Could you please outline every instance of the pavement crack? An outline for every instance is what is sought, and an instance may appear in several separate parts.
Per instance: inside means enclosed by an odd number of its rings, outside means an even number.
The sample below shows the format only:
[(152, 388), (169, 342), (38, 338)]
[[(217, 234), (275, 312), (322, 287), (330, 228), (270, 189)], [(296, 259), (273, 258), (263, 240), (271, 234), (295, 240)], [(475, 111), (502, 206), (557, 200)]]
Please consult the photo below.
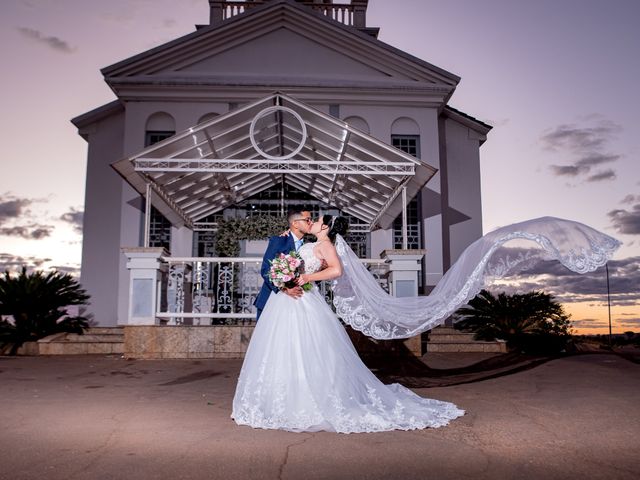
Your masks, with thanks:
[(282, 480), (283, 473), (288, 461), (290, 451), (291, 447), (296, 446), (303, 445), (306, 441), (315, 437), (314, 433), (308, 433), (309, 436), (301, 441), (292, 443), (287, 445), (286, 448), (284, 457), (283, 461), (279, 467), (278, 476), (278, 480)]

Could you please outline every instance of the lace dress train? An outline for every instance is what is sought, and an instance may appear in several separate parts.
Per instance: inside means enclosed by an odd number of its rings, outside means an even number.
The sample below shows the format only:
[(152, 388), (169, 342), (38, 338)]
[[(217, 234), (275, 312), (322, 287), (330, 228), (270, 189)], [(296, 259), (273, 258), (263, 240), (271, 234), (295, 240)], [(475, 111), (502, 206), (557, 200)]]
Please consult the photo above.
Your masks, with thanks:
[[(284, 294), (271, 295), (255, 328), (240, 374), (233, 402), (232, 418), (239, 424), (258, 428), (279, 429), (297, 432), (312, 432), (322, 430), (345, 433), (386, 431), (395, 429), (406, 430), (443, 426), (465, 413), (452, 403), (421, 397), (399, 384), (385, 385), (376, 378), (360, 359), (343, 326), (316, 287), (296, 300)], [(313, 253), (314, 244), (305, 244), (300, 252), (308, 272), (320, 269), (320, 263)]]

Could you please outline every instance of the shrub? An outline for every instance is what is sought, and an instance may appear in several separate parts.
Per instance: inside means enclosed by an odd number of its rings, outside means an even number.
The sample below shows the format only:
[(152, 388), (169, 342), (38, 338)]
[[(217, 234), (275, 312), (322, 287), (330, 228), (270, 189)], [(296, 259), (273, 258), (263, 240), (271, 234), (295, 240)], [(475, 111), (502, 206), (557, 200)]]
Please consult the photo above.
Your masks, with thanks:
[(80, 316), (70, 316), (66, 307), (74, 305), (88, 305), (89, 296), (71, 275), (54, 271), (46, 273), (38, 271), (29, 274), (24, 266), (19, 274), (12, 274), (7, 270), (0, 277), (0, 328), (0, 349), (9, 350), (9, 354), (15, 354), (17, 350), (24, 342), (37, 340), (55, 333), (68, 332), (82, 334), (89, 324), (87, 318)]
[(479, 294), (470, 301), (467, 306), (463, 307), (456, 312), (461, 319), (454, 324), (457, 329), (475, 332), (475, 339), (491, 341), (498, 339), (505, 340), (509, 350), (517, 350), (533, 354), (540, 353), (547, 354), (560, 352), (567, 347), (571, 339), (571, 326), (569, 319), (562, 306), (550, 295), (536, 291), (524, 294), (507, 295), (501, 292), (497, 297), (483, 289)]

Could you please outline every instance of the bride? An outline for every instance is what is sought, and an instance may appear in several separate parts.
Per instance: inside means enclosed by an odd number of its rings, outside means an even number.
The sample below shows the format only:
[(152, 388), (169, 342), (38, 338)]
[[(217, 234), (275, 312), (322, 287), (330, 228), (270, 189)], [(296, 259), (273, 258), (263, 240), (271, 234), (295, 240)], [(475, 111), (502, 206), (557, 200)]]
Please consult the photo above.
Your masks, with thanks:
[[(313, 287), (299, 298), (283, 295), (271, 295), (255, 328), (240, 374), (233, 402), (232, 418), (240, 425), (297, 432), (328, 431), (346, 433), (420, 429), (443, 426), (465, 413), (452, 403), (421, 397), (399, 384), (386, 385), (379, 381), (361, 361), (344, 328), (317, 288)], [(366, 334), (379, 339), (406, 338), (439, 325), (452, 313), (474, 296), (492, 278), (501, 277), (530, 266), (540, 258), (558, 260), (572, 270), (582, 273), (593, 270), (607, 261), (620, 244), (617, 240), (577, 222), (546, 217), (508, 226), (486, 235), (469, 246), (428, 297), (395, 298), (385, 293), (342, 238), (348, 227), (346, 218), (324, 215), (314, 222), (309, 231), (318, 241), (301, 246), (300, 253), (306, 271), (298, 279), (299, 284), (333, 279), (334, 303), (342, 320)], [(513, 251), (500, 247), (514, 240), (531, 242), (541, 253), (532, 248)]]

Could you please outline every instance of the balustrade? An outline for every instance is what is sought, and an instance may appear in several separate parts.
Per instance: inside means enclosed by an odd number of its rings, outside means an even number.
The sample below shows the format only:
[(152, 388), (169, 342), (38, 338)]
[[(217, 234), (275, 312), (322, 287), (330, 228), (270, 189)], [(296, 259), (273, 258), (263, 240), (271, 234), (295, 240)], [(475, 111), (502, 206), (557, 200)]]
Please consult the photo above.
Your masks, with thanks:
[[(364, 18), (360, 19), (355, 17), (363, 16), (366, 11), (367, 1), (361, 0), (353, 0), (348, 4), (332, 4), (318, 3), (311, 1), (301, 1), (299, 3), (335, 20), (346, 25), (353, 26), (360, 28), (364, 27)], [(210, 0), (211, 16), (211, 22), (214, 23), (228, 19), (243, 13), (248, 10), (266, 3), (266, 0)]]
[[(187, 257), (179, 258), (166, 256), (161, 259), (166, 267), (167, 281), (161, 283), (159, 308), (155, 317), (170, 325), (248, 324), (255, 321), (256, 310), (253, 303), (261, 288), (263, 279), (260, 274), (262, 259), (257, 257)], [(381, 259), (363, 259), (362, 261), (378, 281), (385, 291), (389, 292), (389, 264)], [(328, 304), (332, 305), (330, 282), (320, 282), (318, 285)]]

